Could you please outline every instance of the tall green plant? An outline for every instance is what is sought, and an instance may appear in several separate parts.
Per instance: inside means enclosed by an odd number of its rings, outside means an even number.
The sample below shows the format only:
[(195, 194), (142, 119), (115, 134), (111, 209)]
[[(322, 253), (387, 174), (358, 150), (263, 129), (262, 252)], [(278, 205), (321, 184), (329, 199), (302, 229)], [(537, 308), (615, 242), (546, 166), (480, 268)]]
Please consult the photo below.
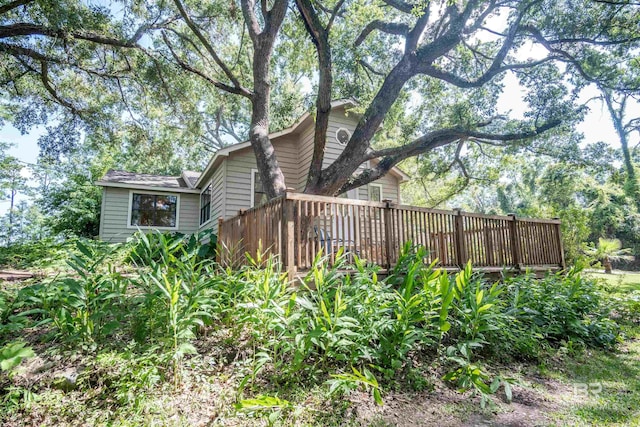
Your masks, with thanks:
[(185, 354), (198, 353), (190, 341), (195, 337), (197, 327), (203, 327), (211, 318), (216, 310), (212, 290), (217, 280), (212, 260), (200, 259), (197, 246), (189, 247), (183, 239), (177, 239), (161, 233), (154, 233), (151, 238), (141, 234), (133, 253), (140, 263), (139, 279), (133, 282), (142, 292), (143, 304), (146, 322), (141, 324), (138, 334), (143, 333), (148, 339), (159, 342), (172, 365), (175, 385), (179, 383), (181, 362)]

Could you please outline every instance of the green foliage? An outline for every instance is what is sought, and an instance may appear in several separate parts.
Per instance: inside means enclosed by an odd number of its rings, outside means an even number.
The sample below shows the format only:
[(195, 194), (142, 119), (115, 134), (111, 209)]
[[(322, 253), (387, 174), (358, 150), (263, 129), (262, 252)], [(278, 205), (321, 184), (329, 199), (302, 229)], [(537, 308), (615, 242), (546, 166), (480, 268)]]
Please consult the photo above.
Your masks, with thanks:
[(138, 241), (132, 252), (135, 258), (147, 261), (138, 267), (140, 271), (139, 279), (133, 283), (144, 293), (141, 302), (142, 311), (146, 313), (147, 323), (138, 323), (136, 333), (138, 337), (156, 337), (168, 360), (173, 363), (175, 385), (178, 385), (180, 363), (185, 354), (196, 354), (197, 352), (191, 341), (195, 336), (196, 328), (201, 327), (212, 317), (214, 301), (209, 290), (215, 280), (212, 260), (200, 258), (201, 246), (194, 243), (192, 239), (179, 238), (158, 233), (151, 234), (152, 240), (145, 233), (139, 233)]
[(11, 269), (27, 269), (32, 270), (64, 267), (68, 252), (74, 249), (75, 244), (75, 240), (70, 240), (62, 242), (57, 242), (52, 239), (43, 239), (39, 241), (16, 244), (6, 247), (0, 248), (0, 267)]
[(0, 369), (3, 371), (10, 371), (21, 363), (25, 359), (35, 356), (34, 350), (30, 347), (25, 347), (25, 342), (13, 342), (5, 345), (4, 347), (0, 348)]
[(597, 246), (587, 246), (584, 251), (589, 258), (596, 261), (602, 261), (605, 267), (605, 273), (611, 273), (611, 262), (623, 260), (630, 261), (634, 259), (629, 248), (622, 248), (622, 244), (620, 240), (616, 239), (609, 239), (599, 238)]
[(204, 254), (203, 238), (140, 232), (129, 244), (107, 245), (81, 240), (68, 260), (74, 274), (21, 288), (16, 294), (1, 294), (0, 315), (9, 325), (0, 330), (1, 336), (12, 336), (27, 327), (49, 328), (41, 337), (62, 342), (67, 348), (99, 354), (95, 364), (78, 376), (81, 388), (93, 384), (112, 394), (120, 404), (141, 405), (140, 395), (168, 377), (176, 390), (182, 384), (185, 361), (197, 356), (196, 344), (201, 331), (225, 331), (235, 353), (244, 355), (233, 363), (238, 372), (237, 391), (238, 411), (265, 416), (270, 423), (281, 418), (291, 407), (287, 400), (265, 394), (265, 382), (277, 387), (314, 384), (326, 387), (327, 394), (338, 395), (360, 387), (370, 392), (375, 402), (382, 405), (384, 389), (422, 383), (419, 366), (436, 365), (444, 380), (459, 390), (479, 394), (483, 405), (501, 388), (509, 401), (514, 380), (494, 373), (493, 360), (542, 358), (547, 350), (562, 346), (576, 350), (588, 347), (610, 348), (617, 341), (618, 329), (595, 282), (583, 278), (578, 270), (537, 279), (530, 275), (506, 279), (502, 284), (488, 282), (469, 265), (453, 276), (424, 263), (427, 253), (423, 247), (404, 246), (397, 265), (385, 280), (378, 280), (379, 267), (367, 264), (352, 253), (353, 267), (346, 267), (346, 254), (337, 253), (337, 262), (331, 268), (321, 253), (300, 286), (293, 286), (274, 258), (259, 255), (239, 271), (223, 270)]
[(565, 275), (549, 275), (542, 279), (536, 279), (532, 274), (507, 279), (505, 285), (504, 312), (503, 325), (491, 334), (500, 351), (517, 358), (540, 358), (544, 353), (545, 347), (570, 343), (575, 346), (612, 348), (617, 341), (619, 330), (618, 326), (611, 318), (611, 305), (600, 290), (596, 281), (586, 278), (580, 274), (580, 269), (574, 268)]

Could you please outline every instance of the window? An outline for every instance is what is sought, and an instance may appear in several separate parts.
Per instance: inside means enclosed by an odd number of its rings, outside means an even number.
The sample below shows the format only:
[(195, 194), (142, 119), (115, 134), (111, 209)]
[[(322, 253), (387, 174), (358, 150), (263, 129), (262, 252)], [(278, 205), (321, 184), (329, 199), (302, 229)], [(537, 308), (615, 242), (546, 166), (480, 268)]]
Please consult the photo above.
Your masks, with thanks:
[(339, 195), (338, 198), (351, 199), (357, 200), (358, 198), (358, 189), (353, 189)]
[(381, 184), (369, 184), (369, 201), (373, 201), (378, 202), (382, 201), (383, 197), (382, 186)]
[(148, 227), (177, 228), (177, 215), (178, 195), (151, 194), (147, 193), (132, 193), (131, 198), (131, 212), (129, 226)]
[(212, 186), (210, 183), (201, 194), (200, 199), (200, 226), (210, 220), (211, 214), (211, 202)]
[(252, 169), (252, 192), (251, 207), (256, 207), (261, 205), (267, 201), (267, 196), (261, 181), (259, 173), (257, 169)]

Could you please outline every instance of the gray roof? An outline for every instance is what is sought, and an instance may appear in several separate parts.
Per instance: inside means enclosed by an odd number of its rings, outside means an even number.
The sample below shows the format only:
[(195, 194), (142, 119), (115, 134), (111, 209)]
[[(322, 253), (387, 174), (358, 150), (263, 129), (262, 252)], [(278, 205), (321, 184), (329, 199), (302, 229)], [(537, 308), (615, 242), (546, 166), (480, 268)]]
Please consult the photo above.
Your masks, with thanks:
[(191, 188), (194, 188), (201, 174), (200, 172), (186, 170), (182, 172), (182, 176), (189, 181), (188, 182), (188, 183)]
[[(169, 176), (145, 174), (114, 170), (109, 170), (101, 180), (102, 182), (106, 182), (128, 184), (143, 185), (151, 187), (180, 188), (191, 188), (181, 176)], [(189, 176), (189, 180), (191, 181), (191, 176)]]

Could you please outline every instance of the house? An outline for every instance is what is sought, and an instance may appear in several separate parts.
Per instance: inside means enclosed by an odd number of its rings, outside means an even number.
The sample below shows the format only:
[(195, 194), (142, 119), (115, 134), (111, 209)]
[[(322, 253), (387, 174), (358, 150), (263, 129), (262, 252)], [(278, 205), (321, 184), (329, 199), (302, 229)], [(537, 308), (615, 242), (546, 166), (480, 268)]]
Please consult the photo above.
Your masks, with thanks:
[[(185, 171), (179, 176), (161, 176), (110, 170), (96, 185), (103, 187), (100, 227), (100, 239), (111, 242), (123, 242), (138, 229), (152, 229), (174, 231), (188, 234), (211, 228), (217, 229), (218, 218), (226, 219), (237, 215), (239, 211), (260, 205), (265, 199), (256, 164), (256, 160), (250, 142), (243, 142), (220, 149), (211, 159), (202, 173)], [(313, 152), (314, 118), (308, 112), (290, 127), (270, 135), (287, 187), (300, 192), (304, 189)], [(356, 126), (359, 117), (347, 110), (354, 104), (350, 101), (335, 101), (332, 105), (324, 161), (325, 167), (337, 158)], [(410, 178), (398, 168), (393, 168), (390, 173), (374, 182), (351, 191), (343, 196), (352, 199), (375, 201), (387, 199), (400, 203), (400, 184)]]

